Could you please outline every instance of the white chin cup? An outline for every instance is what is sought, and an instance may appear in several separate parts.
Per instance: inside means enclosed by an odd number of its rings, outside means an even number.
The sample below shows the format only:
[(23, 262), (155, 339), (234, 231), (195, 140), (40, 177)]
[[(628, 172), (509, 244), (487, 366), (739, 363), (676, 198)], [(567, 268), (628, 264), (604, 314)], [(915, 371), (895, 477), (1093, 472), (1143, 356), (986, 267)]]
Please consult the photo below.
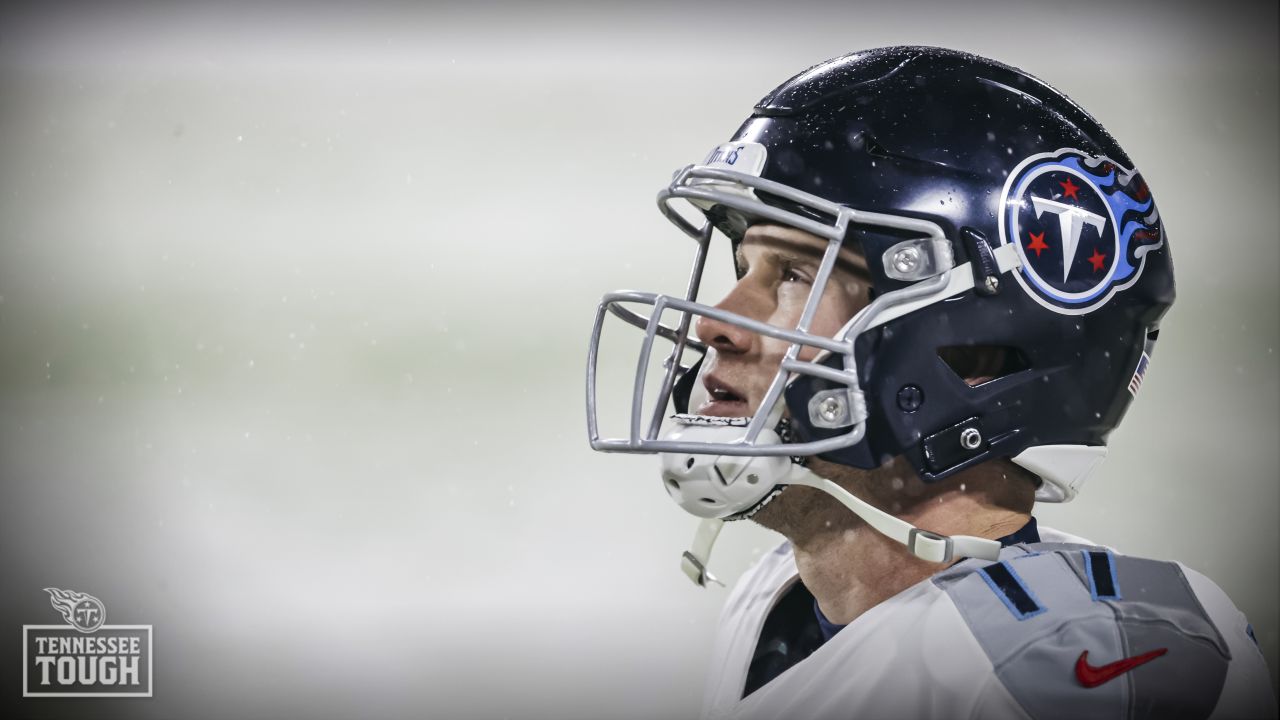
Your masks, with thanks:
[[(662, 477), (667, 492), (685, 511), (702, 518), (725, 518), (754, 507), (787, 477), (792, 462), (785, 456), (717, 456), (680, 453), (661, 453)], [(707, 424), (680, 424), (664, 435), (665, 440), (713, 443), (739, 443), (746, 434), (745, 418), (706, 418)], [(756, 442), (761, 445), (780, 444), (781, 440), (773, 429), (765, 429), (760, 432)]]

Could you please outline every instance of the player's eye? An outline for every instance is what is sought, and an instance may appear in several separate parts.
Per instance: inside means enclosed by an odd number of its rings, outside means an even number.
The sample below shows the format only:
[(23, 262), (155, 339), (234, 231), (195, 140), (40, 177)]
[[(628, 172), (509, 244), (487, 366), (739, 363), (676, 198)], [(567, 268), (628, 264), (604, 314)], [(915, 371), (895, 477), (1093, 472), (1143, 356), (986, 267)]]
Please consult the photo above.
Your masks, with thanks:
[(811, 284), (813, 281), (812, 277), (805, 271), (788, 262), (782, 267), (781, 278), (783, 282), (797, 282)]

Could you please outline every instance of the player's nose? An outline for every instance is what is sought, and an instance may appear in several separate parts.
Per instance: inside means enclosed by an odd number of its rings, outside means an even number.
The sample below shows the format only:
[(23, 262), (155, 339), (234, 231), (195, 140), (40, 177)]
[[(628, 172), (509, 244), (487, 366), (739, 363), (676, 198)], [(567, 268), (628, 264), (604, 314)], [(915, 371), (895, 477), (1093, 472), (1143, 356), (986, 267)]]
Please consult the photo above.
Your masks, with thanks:
[[(758, 335), (738, 325), (705, 315), (698, 318), (694, 329), (698, 338), (721, 353), (735, 353), (740, 354), (748, 352)], [(743, 316), (762, 321), (751, 312), (752, 305), (748, 291), (740, 282), (715, 308)]]

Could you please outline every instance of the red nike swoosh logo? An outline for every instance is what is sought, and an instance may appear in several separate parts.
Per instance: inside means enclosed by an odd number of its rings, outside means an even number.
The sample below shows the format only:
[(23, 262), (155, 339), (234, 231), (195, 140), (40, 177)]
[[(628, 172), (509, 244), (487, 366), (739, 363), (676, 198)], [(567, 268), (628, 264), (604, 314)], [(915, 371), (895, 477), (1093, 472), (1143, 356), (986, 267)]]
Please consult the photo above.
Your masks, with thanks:
[(1167, 648), (1161, 648), (1143, 654), (1123, 659), (1102, 666), (1094, 667), (1087, 662), (1088, 651), (1082, 652), (1075, 665), (1076, 677), (1085, 688), (1092, 688), (1101, 685), (1137, 667), (1153, 660), (1167, 653)]

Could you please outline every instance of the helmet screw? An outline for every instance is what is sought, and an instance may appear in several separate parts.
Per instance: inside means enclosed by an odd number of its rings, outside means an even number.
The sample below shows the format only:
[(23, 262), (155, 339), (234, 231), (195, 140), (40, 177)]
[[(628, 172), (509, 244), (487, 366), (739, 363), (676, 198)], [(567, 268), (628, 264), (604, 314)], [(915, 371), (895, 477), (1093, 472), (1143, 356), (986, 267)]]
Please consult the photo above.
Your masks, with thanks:
[(982, 439), (980, 432), (975, 428), (970, 427), (963, 430), (960, 436), (960, 443), (963, 448), (967, 450), (974, 450), (978, 448), (981, 443)]
[(985, 288), (988, 293), (993, 294), (996, 292), (999, 286), (999, 281), (997, 277), (993, 276), (989, 276), (985, 278)]
[(916, 269), (920, 263), (920, 252), (918, 248), (914, 247), (905, 247), (895, 253), (892, 261), (895, 269), (899, 272), (905, 274), (910, 273)]
[(910, 384), (902, 387), (897, 394), (897, 402), (900, 409), (905, 412), (912, 412), (920, 408), (924, 400), (924, 394), (921, 388), (915, 385)]
[(840, 419), (843, 412), (843, 405), (839, 399), (833, 396), (825, 399), (819, 406), (819, 413), (824, 420), (833, 423)]

